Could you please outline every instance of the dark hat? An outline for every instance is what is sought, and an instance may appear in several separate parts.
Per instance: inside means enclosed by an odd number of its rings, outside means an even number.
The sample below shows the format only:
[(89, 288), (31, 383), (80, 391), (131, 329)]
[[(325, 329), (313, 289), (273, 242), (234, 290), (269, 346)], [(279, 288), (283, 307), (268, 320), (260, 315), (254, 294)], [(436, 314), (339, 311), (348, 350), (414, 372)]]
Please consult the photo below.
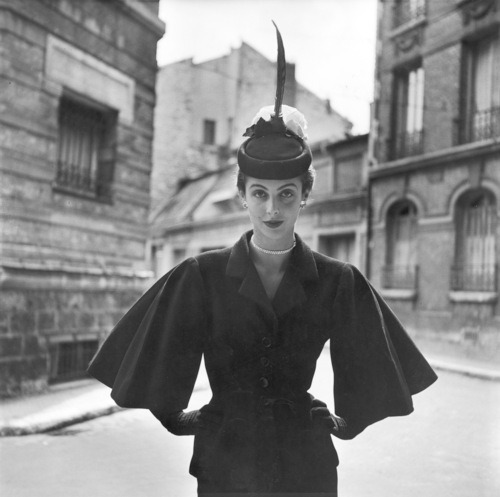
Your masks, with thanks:
[(249, 137), (240, 147), (238, 151), (238, 164), (241, 171), (248, 176), (264, 179), (287, 179), (299, 176), (307, 171), (312, 161), (312, 155), (306, 140), (305, 130), (307, 126), (304, 116), (296, 109), (282, 104), (284, 92), (286, 73), (286, 64), (283, 43), (278, 27), (273, 23), (276, 29), (278, 45), (277, 72), (277, 85), (275, 105), (262, 108), (255, 117), (252, 124), (243, 135)]

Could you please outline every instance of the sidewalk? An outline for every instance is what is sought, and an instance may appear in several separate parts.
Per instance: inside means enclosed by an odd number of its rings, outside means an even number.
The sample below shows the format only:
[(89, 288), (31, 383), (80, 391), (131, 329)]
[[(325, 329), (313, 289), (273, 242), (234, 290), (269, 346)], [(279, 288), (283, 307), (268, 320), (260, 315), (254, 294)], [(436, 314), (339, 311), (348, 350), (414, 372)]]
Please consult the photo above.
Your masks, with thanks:
[[(0, 436), (15, 436), (41, 433), (62, 428), (101, 416), (108, 415), (122, 409), (114, 403), (109, 394), (110, 389), (95, 380), (89, 379), (66, 384), (51, 388), (48, 392), (43, 394), (9, 400), (0, 401)], [(500, 381), (500, 364), (441, 354), (427, 353), (423, 347), (424, 354), (436, 371), (447, 371), (485, 380)], [(207, 379), (202, 377), (194, 389), (204, 389), (208, 387)]]

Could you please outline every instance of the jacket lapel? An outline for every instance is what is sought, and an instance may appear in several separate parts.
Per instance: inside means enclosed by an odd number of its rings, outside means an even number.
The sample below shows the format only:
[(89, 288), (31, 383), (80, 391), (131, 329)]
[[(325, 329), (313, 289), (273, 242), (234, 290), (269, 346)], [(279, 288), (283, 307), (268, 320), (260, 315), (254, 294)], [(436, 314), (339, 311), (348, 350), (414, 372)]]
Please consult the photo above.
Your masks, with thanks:
[(257, 304), (265, 308), (272, 313), (274, 313), (271, 303), (266, 294), (264, 287), (250, 258), (248, 242), (253, 231), (249, 231), (244, 234), (237, 243), (233, 246), (226, 269), (226, 275), (241, 280), (239, 290), (239, 294), (253, 301)]
[(293, 308), (304, 303), (307, 299), (306, 288), (306, 283), (312, 281), (317, 281), (319, 277), (313, 253), (297, 234), (296, 236), (296, 246), (292, 254), (292, 258), (279, 287), (274, 300), (273, 305), (278, 316), (283, 315), (288, 312)]
[(287, 269), (279, 286), (273, 301), (273, 306), (276, 313), (279, 316), (283, 315), (292, 309), (292, 308), (305, 302), (307, 298), (303, 285), (293, 270), (289, 267)]
[(297, 242), (288, 267), (285, 273), (272, 303), (267, 296), (263, 285), (253, 264), (250, 259), (248, 241), (253, 232), (249, 231), (242, 236), (232, 249), (226, 270), (226, 275), (242, 280), (239, 290), (240, 294), (279, 316), (286, 313), (296, 306), (305, 302), (307, 297), (304, 285), (307, 281), (315, 281), (319, 278), (313, 254), (307, 245), (303, 243), (299, 236), (295, 234)]
[(265, 289), (254, 265), (250, 263), (245, 277), (243, 280), (239, 289), (239, 293), (243, 296), (248, 298), (272, 313), (274, 312), (271, 302), (266, 293)]

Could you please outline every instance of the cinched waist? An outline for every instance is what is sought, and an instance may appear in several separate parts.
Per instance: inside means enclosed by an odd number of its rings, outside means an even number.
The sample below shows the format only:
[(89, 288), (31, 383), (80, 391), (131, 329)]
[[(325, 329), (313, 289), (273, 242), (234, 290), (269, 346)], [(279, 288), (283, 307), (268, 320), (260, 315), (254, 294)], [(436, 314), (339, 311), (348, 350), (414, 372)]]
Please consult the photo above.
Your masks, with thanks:
[(214, 396), (208, 405), (202, 409), (212, 410), (222, 414), (227, 423), (237, 419), (239, 422), (250, 421), (257, 424), (260, 421), (269, 421), (273, 420), (279, 422), (290, 420), (298, 421), (302, 423), (306, 423), (311, 420), (311, 401), (312, 397), (306, 393), (299, 397), (292, 398), (279, 396), (258, 396), (250, 392), (241, 391), (218, 397)]

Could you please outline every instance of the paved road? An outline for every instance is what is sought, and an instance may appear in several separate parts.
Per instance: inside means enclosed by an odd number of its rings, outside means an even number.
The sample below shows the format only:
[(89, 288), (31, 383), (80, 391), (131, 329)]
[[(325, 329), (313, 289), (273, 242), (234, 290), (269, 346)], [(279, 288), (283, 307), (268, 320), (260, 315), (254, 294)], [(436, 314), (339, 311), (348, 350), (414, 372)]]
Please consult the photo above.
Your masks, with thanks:
[[(431, 389), (415, 396), (416, 412), (409, 417), (388, 419), (370, 428), (355, 440), (347, 442), (337, 441), (341, 461), (339, 490), (342, 497), (498, 497), (500, 493), (500, 384), (442, 372), (439, 381)], [(145, 411), (130, 410), (78, 425), (50, 434), (0, 439), (0, 495), (8, 497), (186, 497), (195, 496), (196, 482), (187, 473), (192, 445), (192, 437), (175, 437), (164, 431), (157, 421)], [(331, 381), (327, 366), (322, 362), (312, 393), (321, 398), (328, 399)], [(197, 406), (206, 401), (208, 392), (197, 391), (191, 402)]]

